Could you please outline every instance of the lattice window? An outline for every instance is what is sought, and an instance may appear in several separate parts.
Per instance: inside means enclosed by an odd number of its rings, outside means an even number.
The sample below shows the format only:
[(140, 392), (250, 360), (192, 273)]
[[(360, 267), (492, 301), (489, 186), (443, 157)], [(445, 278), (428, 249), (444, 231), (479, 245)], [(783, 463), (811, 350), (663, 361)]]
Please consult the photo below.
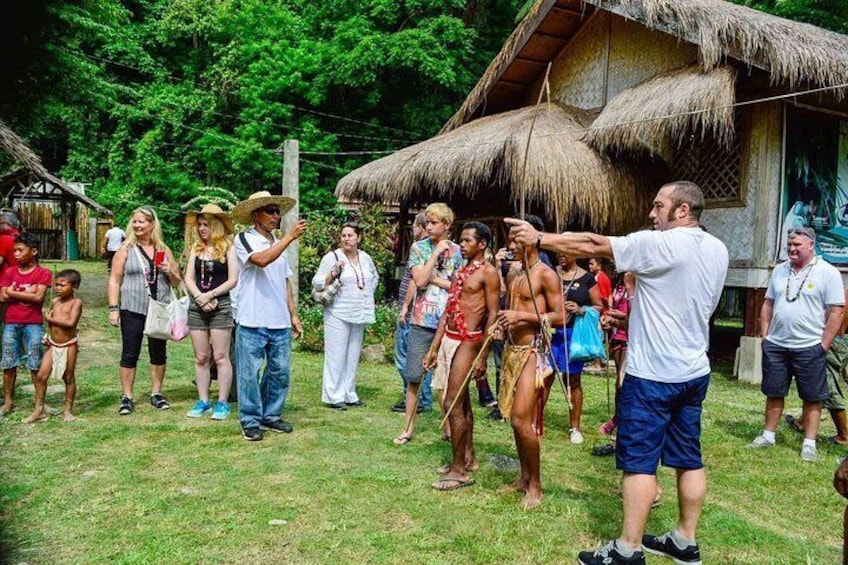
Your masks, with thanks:
[(711, 135), (701, 139), (700, 135), (692, 136), (675, 150), (672, 170), (674, 179), (693, 181), (703, 189), (706, 203), (730, 203), (741, 202), (742, 196), (740, 165), (740, 148), (738, 133), (730, 147), (717, 143)]

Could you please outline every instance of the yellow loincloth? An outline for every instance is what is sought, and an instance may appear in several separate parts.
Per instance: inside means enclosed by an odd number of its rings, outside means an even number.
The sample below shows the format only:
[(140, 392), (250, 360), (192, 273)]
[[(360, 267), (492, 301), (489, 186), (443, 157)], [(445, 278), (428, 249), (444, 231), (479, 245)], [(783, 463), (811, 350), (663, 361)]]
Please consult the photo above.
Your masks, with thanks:
[(498, 401), (498, 406), (504, 419), (510, 419), (514, 402), (515, 393), (520, 376), (531, 354), (536, 353), (535, 388), (540, 389), (545, 386), (545, 379), (553, 373), (547, 355), (540, 351), (536, 344), (518, 346), (506, 343), (501, 363), (500, 390)]

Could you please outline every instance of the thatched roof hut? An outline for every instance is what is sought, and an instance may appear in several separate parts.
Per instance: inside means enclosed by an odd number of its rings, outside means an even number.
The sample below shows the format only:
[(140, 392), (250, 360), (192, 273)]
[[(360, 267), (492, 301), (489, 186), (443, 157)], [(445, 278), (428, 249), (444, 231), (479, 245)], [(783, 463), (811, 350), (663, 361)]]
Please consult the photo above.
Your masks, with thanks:
[[(474, 216), (516, 207), (523, 186), (529, 206), (548, 211), (559, 210), (571, 222), (601, 230), (624, 230), (634, 227), (629, 221), (635, 209), (644, 209), (645, 201), (639, 178), (632, 167), (621, 163), (614, 165), (611, 159), (593, 150), (581, 137), (594, 116), (588, 112), (559, 104), (542, 104), (482, 118), (363, 166), (347, 175), (339, 182), (336, 193), (340, 197), (382, 201), (391, 200), (422, 201), (449, 200), (459, 195), (474, 202)], [(536, 118), (525, 171), (525, 150), (534, 116)]]
[(86, 195), (74, 189), (65, 182), (47, 171), (40, 159), (13, 130), (12, 130), (0, 119), (0, 149), (24, 167), (26, 173), (17, 169), (0, 178), (0, 183), (11, 183), (13, 189), (7, 191), (6, 198), (13, 200), (16, 194), (19, 198), (22, 193), (32, 198), (38, 198), (42, 196), (50, 200), (72, 200), (80, 202), (102, 215), (111, 216), (113, 212)]
[(514, 105), (519, 101), (529, 102), (528, 90), (538, 89), (538, 80), (544, 72), (545, 62), (551, 60), (578, 34), (582, 23), (590, 18), (595, 10), (602, 10), (697, 46), (700, 65), (707, 71), (724, 64), (731, 58), (766, 72), (772, 83), (785, 82), (789, 89), (805, 84), (834, 86), (848, 83), (848, 37), (807, 24), (788, 20), (722, 0), (538, 0), (507, 40), (459, 109), (445, 125), (441, 132), (449, 131), (481, 115), (481, 111), (492, 114)]

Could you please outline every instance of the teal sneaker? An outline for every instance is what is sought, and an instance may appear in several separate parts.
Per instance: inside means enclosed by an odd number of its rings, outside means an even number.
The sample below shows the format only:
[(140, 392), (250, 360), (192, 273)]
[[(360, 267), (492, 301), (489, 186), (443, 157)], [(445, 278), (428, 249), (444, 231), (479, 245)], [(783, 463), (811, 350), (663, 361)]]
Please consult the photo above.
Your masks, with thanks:
[(231, 411), (229, 404), (225, 402), (220, 401), (216, 403), (211, 419), (216, 420), (223, 420), (227, 419)]
[(201, 417), (212, 408), (212, 404), (209, 402), (205, 402), (201, 400), (198, 400), (192, 409), (187, 412), (186, 416), (190, 418), (199, 418)]

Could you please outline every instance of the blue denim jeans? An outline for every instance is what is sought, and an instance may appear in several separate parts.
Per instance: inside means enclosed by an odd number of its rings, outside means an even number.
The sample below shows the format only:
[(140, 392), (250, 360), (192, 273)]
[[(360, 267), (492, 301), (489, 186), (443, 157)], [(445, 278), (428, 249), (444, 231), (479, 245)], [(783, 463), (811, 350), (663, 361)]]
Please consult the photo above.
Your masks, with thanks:
[[(403, 384), (404, 399), (406, 394), (407, 382), (406, 370), (407, 368), (407, 353), (410, 324), (407, 322), (398, 322), (396, 326), (394, 355), (395, 357), (395, 366), (398, 371)], [(428, 409), (432, 407), (432, 392), (431, 387), (432, 371), (428, 371), (419, 390), (419, 405), (421, 408)]]
[(24, 352), (28, 355), (27, 366), (32, 371), (37, 371), (40, 367), (42, 356), (42, 348), (43, 328), (41, 324), (7, 324), (3, 327), (2, 342), (2, 361), (0, 365), (4, 370), (18, 367), (20, 362), (22, 345)]
[[(280, 420), (289, 389), (290, 378), (291, 328), (282, 329), (252, 328), (238, 325), (236, 334), (237, 346), (237, 386), (239, 406), (239, 419), (243, 428), (257, 427), (262, 423)], [(264, 363), (264, 371), (259, 375)]]

